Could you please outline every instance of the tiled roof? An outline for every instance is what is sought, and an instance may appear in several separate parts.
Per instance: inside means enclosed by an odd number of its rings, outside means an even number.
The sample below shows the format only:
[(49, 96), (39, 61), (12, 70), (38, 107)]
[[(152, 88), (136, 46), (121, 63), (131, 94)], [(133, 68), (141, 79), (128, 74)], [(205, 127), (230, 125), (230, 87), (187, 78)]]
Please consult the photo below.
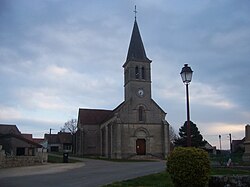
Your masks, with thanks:
[(45, 141), (45, 139), (41, 138), (33, 138), (33, 141), (39, 144)]
[(45, 134), (45, 139), (49, 140), (48, 141), (48, 144), (57, 144), (72, 143), (72, 137), (71, 133), (64, 132), (60, 132), (57, 134)]
[(95, 124), (93, 125), (99, 124), (104, 121), (108, 119), (113, 116), (113, 111), (111, 110), (92, 109), (91, 109), (79, 109), (78, 119), (78, 123), (80, 123), (82, 125), (90, 125)]
[(0, 124), (0, 134), (21, 134), (21, 133), (17, 127), (16, 125), (12, 125)]
[(22, 134), (24, 133), (20, 134), (25, 138), (31, 140), (33, 140), (32, 135), (33, 134)]
[(72, 144), (72, 137), (71, 133), (64, 132), (60, 132), (59, 131), (58, 136), (60, 143), (63, 143), (61, 144), (65, 143)]
[(2, 134), (4, 135), (0, 135), (0, 139), (3, 139), (13, 137), (25, 142), (26, 142), (33, 145), (37, 147), (43, 147), (41, 145), (31, 140), (25, 138), (20, 134)]
[(45, 133), (44, 138), (48, 140), (48, 144), (59, 144), (60, 142), (59, 141), (58, 134), (46, 134)]

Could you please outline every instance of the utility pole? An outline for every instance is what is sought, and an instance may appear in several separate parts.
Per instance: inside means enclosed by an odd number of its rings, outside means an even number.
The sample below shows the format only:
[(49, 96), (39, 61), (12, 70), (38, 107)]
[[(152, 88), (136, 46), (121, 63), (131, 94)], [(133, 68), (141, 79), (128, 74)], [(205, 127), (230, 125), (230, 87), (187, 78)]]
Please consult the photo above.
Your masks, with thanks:
[(50, 128), (50, 129), (50, 136), (52, 131), (53, 130), (55, 129)]
[(220, 149), (221, 152), (221, 135), (219, 135), (219, 139)]
[(230, 146), (230, 153), (232, 153), (232, 137), (230, 132), (229, 136)]

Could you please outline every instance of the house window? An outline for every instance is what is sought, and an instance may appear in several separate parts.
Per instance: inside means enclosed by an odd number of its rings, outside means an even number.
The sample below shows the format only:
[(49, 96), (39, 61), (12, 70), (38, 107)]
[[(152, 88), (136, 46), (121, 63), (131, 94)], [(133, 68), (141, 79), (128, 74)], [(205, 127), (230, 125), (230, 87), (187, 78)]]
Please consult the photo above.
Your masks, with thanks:
[(71, 144), (63, 144), (63, 150), (71, 151)]
[(139, 121), (141, 122), (145, 121), (145, 111), (143, 107), (141, 106), (140, 105), (138, 113), (139, 115)]
[(135, 75), (136, 79), (139, 79), (139, 69), (137, 65), (135, 68)]
[(146, 68), (142, 67), (141, 72), (142, 76), (141, 74), (143, 80), (144, 78), (145, 80), (145, 69)]
[(24, 156), (25, 154), (25, 148), (23, 147), (17, 147), (16, 150), (16, 156)]

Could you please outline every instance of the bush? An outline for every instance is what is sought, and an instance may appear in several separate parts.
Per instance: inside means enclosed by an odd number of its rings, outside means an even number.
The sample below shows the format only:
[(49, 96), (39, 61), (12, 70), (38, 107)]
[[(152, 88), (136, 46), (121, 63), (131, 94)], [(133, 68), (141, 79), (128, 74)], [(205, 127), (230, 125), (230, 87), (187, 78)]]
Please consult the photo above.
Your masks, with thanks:
[(207, 152), (201, 149), (190, 147), (186, 148), (182, 147), (177, 147), (179, 148), (175, 148), (173, 152), (168, 156), (167, 163), (167, 170), (169, 173), (173, 182), (176, 187), (203, 187), (208, 183), (210, 170), (210, 163), (209, 159), (208, 154)]

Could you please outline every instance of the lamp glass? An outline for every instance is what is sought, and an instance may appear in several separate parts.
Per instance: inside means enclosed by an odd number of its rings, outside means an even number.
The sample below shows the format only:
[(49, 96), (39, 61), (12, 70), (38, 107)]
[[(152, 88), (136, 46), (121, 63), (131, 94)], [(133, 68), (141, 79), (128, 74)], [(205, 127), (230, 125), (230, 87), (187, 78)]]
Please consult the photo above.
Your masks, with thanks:
[(189, 68), (187, 64), (186, 63), (182, 69), (181, 74), (180, 72), (182, 79), (182, 81), (186, 84), (190, 83), (192, 79), (192, 76), (193, 72), (190, 67)]

